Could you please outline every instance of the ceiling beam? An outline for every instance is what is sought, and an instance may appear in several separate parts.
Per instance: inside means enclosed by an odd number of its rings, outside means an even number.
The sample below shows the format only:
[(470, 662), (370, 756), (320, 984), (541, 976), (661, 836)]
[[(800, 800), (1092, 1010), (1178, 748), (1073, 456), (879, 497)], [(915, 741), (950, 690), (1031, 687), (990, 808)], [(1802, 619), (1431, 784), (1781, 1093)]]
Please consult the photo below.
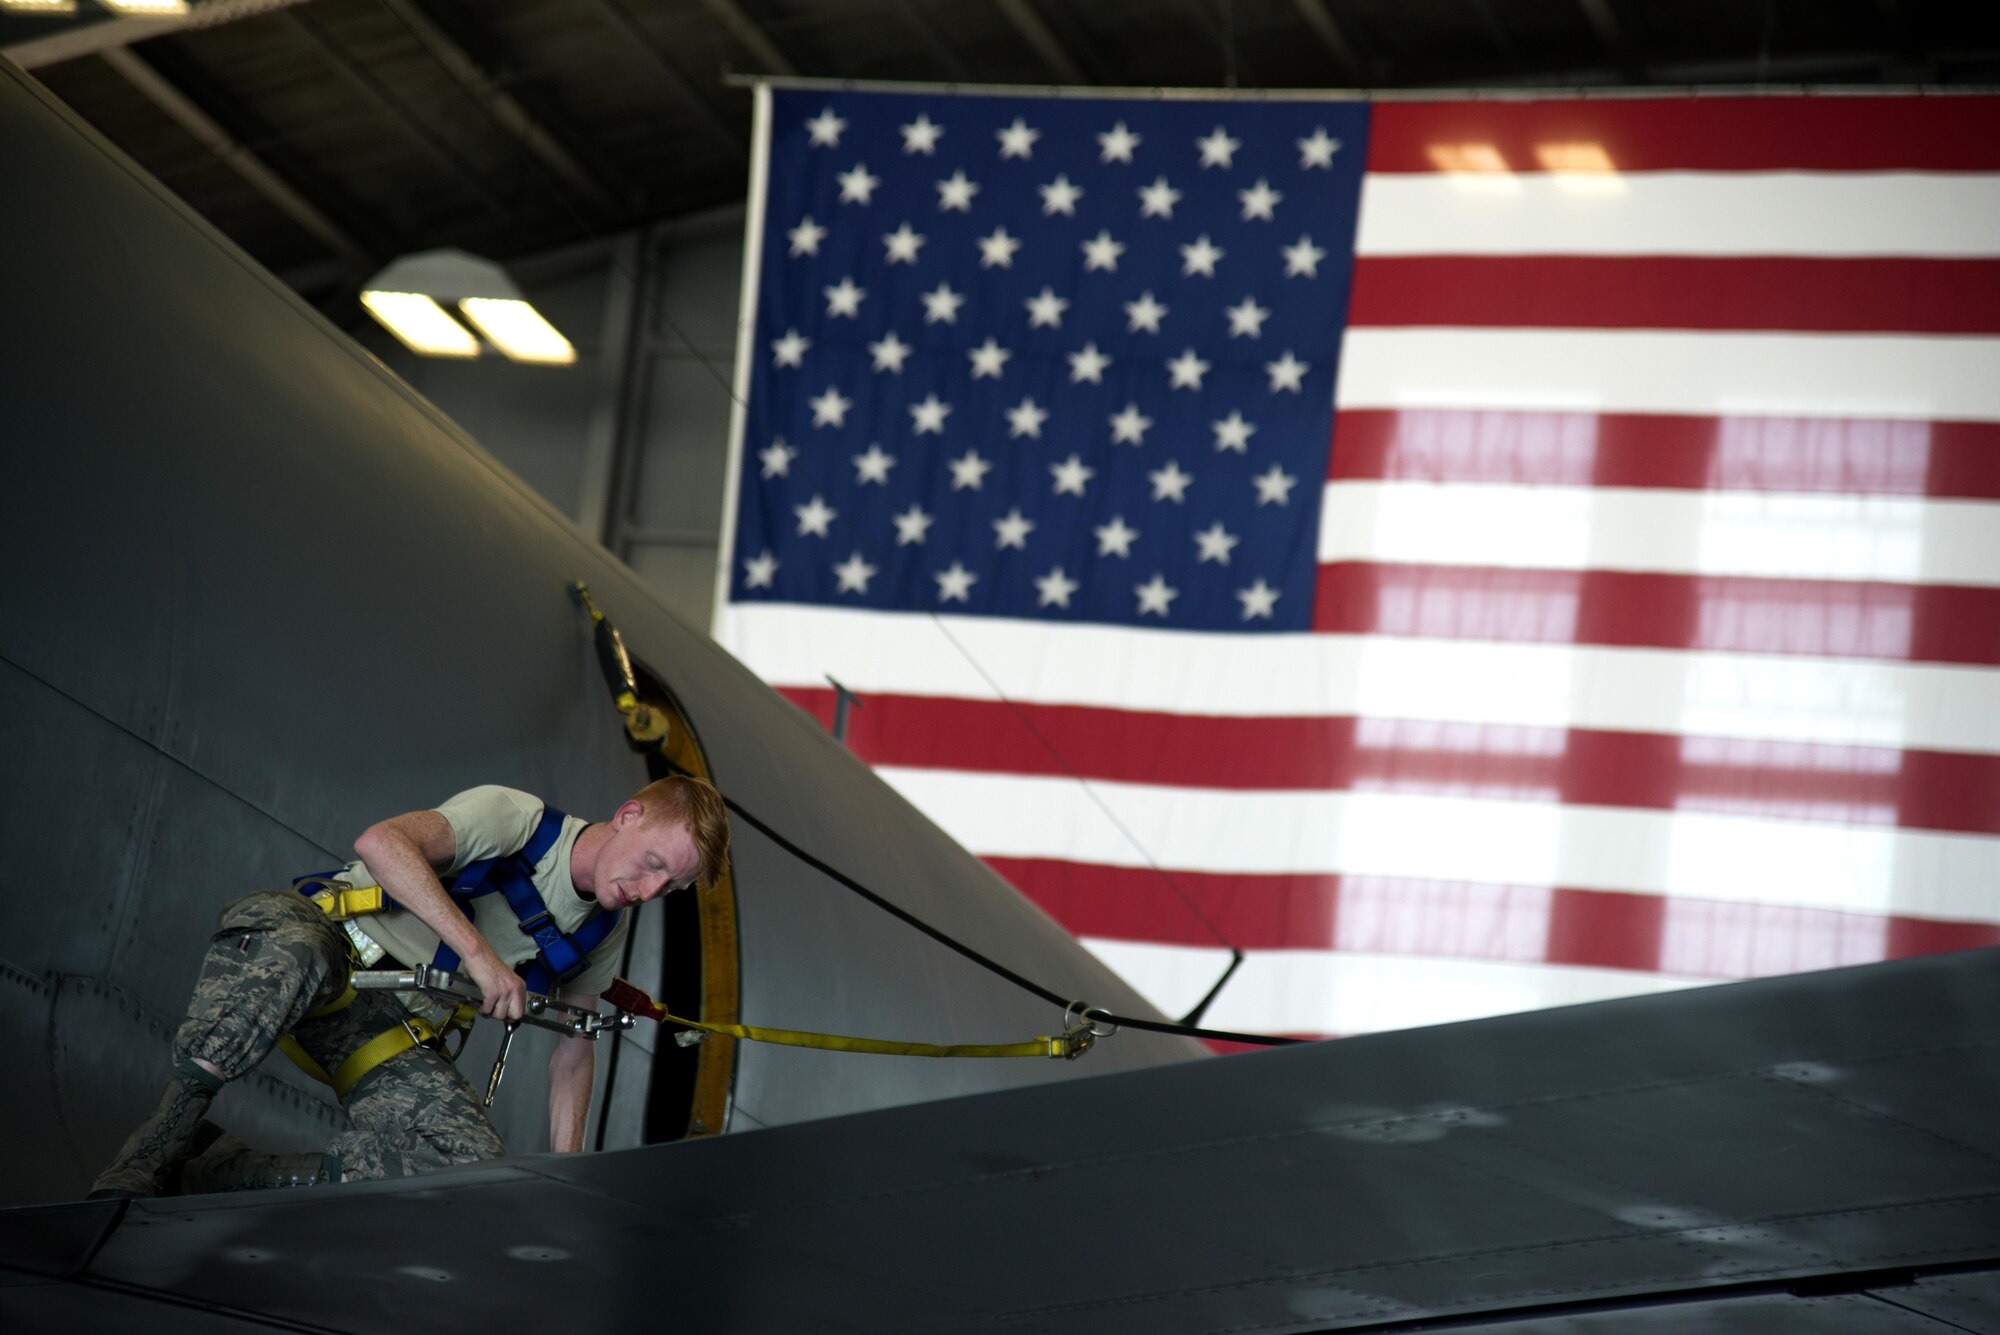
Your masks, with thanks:
[(1578, 6), (1584, 14), (1591, 27), (1621, 73), (1634, 82), (1646, 82), (1644, 64), (1627, 38), (1610, 5), (1610, 0), (1577, 0)]
[(1330, 53), (1351, 85), (1357, 87), (1367, 86), (1376, 81), (1371, 74), (1372, 61), (1365, 57), (1355, 42), (1334, 17), (1324, 0), (1294, 0), (1295, 7), (1301, 18)]
[(797, 67), (777, 46), (758, 24), (744, 12), (734, 0), (700, 0), (703, 5), (762, 65), (761, 73), (795, 77), (799, 72)]
[(714, 134), (733, 150), (741, 151), (747, 148), (748, 140), (739, 128), (722, 117), (701, 95), (661, 48), (659, 42), (639, 24), (618, 0), (591, 0), (592, 5), (619, 34), (650, 63), (668, 89)]
[(1, 48), (0, 53), (24, 69), (36, 69), (87, 55), (123, 48), (159, 35), (189, 29), (210, 27), (296, 5), (304, 0), (209, 0), (205, 3), (192, 3), (185, 14), (159, 17), (122, 17), (87, 23)]
[(618, 217), (623, 213), (607, 187), (514, 97), (501, 87), (474, 57), (409, 0), (380, 0), (437, 62), (501, 125), (523, 142), (533, 156), (584, 197), (601, 216)]
[(934, 22), (917, 0), (896, 0), (896, 6), (908, 25), (919, 34), (927, 51), (938, 67), (954, 82), (974, 82), (971, 69), (939, 30)]
[(102, 60), (263, 196), (333, 252), (366, 271), (378, 262), (368, 249), (304, 197), (136, 54), (121, 47), (98, 52)]
[(506, 205), (488, 185), (472, 174), (466, 166), (462, 155), (425, 128), (421, 121), (371, 70), (344, 51), (309, 12), (284, 15), (284, 21), (294, 32), (317, 50), (330, 68), (384, 114), (405, 137), (422, 149), (429, 158), (461, 182), (489, 212), (503, 218), (509, 216)]
[(1056, 71), (1061, 81), (1070, 84), (1087, 85), (1093, 82), (1028, 0), (995, 0), (996, 5), (1016, 30), (1050, 68)]

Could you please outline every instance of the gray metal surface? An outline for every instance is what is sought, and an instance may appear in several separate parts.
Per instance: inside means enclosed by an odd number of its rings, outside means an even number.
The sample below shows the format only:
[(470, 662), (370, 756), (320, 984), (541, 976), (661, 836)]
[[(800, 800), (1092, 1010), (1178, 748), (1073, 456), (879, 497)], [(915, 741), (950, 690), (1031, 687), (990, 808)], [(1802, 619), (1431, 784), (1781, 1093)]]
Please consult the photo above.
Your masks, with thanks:
[[(1872, 1331), (1993, 1330), (2000, 1248), (2000, 1051), (2000, 951), (1934, 957), (1327, 1043), (918, 1105), (714, 1140), (455, 1170), (423, 1181), (134, 1204), (116, 1222), (69, 1207), (0, 1214), (0, 1253), (43, 1220), (50, 1243), (15, 1268), (68, 1278), (0, 1290), (0, 1310), (33, 1320), (74, 1300), (71, 1285), (172, 1300), (147, 1321), (161, 1331), (198, 1328), (195, 1312), (247, 1313), (316, 1330), (385, 1331), (423, 1323), (667, 1324), (707, 1332), (872, 1330), (1115, 1335), (1428, 1329), (1438, 1322), (1508, 1331)], [(313, 1275), (342, 1277), (342, 1298), (329, 1301)]]
[[(1145, 1005), (1063, 933), (706, 638), (661, 610), (642, 585), (436, 412), (11, 68), (0, 62), (0, 397), (7, 476), (0, 493), (0, 716), (1, 978), (11, 999), (0, 1058), (46, 1082), (34, 1099), (0, 1100), (6, 1137), (49, 1161), (0, 1163), (0, 1202), (76, 1194), (156, 1095), (200, 950), (224, 901), (343, 861), (366, 824), (484, 781), (521, 786), (576, 814), (605, 816), (647, 777), (611, 712), (569, 580), (584, 578), (637, 655), (680, 695), (724, 790), (803, 845), (905, 907), (1056, 989), (1137, 1014)], [(752, 1023), (938, 1041), (999, 1041), (1048, 1031), (1057, 1013), (901, 926), (745, 828), (735, 838), (743, 1019)], [(1064, 1062), (843, 1061), (749, 1048), (741, 1056), (735, 1097), (749, 1124), (766, 1124), (1077, 1074)], [(324, 1142), (327, 1112), (283, 1076), (229, 1091), (232, 1118), (282, 1133), (276, 1149)], [(516, 1151), (547, 1143), (542, 1079), (524, 1042), (495, 1114)], [(1199, 1055), (1191, 1041), (1140, 1037), (1091, 1061), (1099, 1069)]]

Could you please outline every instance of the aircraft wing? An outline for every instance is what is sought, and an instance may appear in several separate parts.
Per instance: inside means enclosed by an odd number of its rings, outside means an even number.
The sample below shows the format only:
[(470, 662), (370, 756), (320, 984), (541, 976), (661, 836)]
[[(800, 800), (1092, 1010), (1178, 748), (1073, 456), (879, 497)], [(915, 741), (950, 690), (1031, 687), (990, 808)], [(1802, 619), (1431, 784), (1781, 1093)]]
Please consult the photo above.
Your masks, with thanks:
[(1937, 956), (1123, 1072), (691, 1142), (596, 1155), (513, 1160), (402, 1182), (206, 1198), (22, 1208), (0, 1216), (0, 1310), (14, 1330), (126, 1321), (162, 1332), (235, 1328), (340, 1331), (464, 1329), (486, 1322), (626, 1330), (1072, 1332), (1100, 1335), (1464, 1328), (1516, 1331), (1681, 1330), (1931, 1331), (2000, 1329), (2000, 951)]

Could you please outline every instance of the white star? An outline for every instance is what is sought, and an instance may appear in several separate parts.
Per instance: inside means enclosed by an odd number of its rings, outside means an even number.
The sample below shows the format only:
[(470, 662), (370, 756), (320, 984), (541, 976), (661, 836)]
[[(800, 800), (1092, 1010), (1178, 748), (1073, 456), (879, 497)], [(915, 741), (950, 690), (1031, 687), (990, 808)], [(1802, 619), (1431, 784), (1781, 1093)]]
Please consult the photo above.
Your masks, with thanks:
[(1233, 167), (1233, 155), (1241, 146), (1241, 141), (1230, 137), (1222, 126), (1218, 126), (1210, 135), (1195, 141), (1201, 152), (1201, 166), (1205, 168), (1217, 166), (1227, 169)]
[(1274, 220), (1274, 207), (1285, 196), (1270, 188), (1267, 180), (1261, 177), (1251, 189), (1237, 192), (1242, 205), (1242, 221), (1257, 219), (1268, 221)]
[(967, 453), (958, 459), (949, 461), (948, 465), (953, 473), (952, 491), (967, 489), (979, 490), (983, 488), (983, 476), (993, 468), (993, 464), (980, 456), (974, 450), (968, 449)]
[(1145, 584), (1133, 586), (1138, 598), (1137, 616), (1155, 612), (1164, 618), (1168, 615), (1170, 602), (1179, 595), (1179, 591), (1166, 584), (1162, 574), (1157, 572), (1153, 578)]
[(968, 602), (970, 587), (979, 579), (977, 575), (965, 569), (961, 562), (955, 560), (949, 569), (935, 573), (934, 578), (939, 584), (939, 602), (953, 601)]
[(982, 253), (980, 263), (982, 268), (995, 267), (1010, 268), (1013, 256), (1023, 244), (1021, 239), (1009, 235), (1003, 227), (997, 227), (991, 235), (976, 239)]
[(913, 264), (917, 261), (919, 248), (925, 244), (927, 238), (914, 232), (909, 223), (905, 220), (896, 232), (882, 235), (887, 249), (886, 262), (890, 264), (904, 262)]
[(1060, 565), (1052, 568), (1048, 574), (1034, 580), (1040, 592), (1038, 606), (1058, 606), (1068, 609), (1071, 595), (1081, 587), (1079, 582), (1068, 578)]
[(920, 113), (915, 121), (900, 127), (904, 140), (904, 153), (909, 154), (918, 153), (933, 155), (937, 141), (944, 131), (942, 127), (931, 121), (926, 113)]
[(811, 340), (802, 337), (795, 328), (790, 328), (783, 337), (772, 341), (773, 365), (780, 367), (798, 367), (802, 365), (803, 354), (811, 347)]
[(1323, 127), (1316, 127), (1313, 136), (1296, 140), (1301, 155), (1299, 164), (1301, 169), (1320, 168), (1331, 168), (1334, 153), (1342, 147), (1341, 140), (1329, 137)]
[(1086, 257), (1085, 271), (1101, 271), (1116, 272), (1118, 259), (1127, 246), (1113, 239), (1107, 230), (1101, 230), (1097, 237), (1080, 243)]
[(1246, 621), (1256, 618), (1272, 619), (1275, 603), (1280, 595), (1279, 591), (1272, 588), (1260, 577), (1252, 586), (1236, 591), (1235, 595), (1243, 604), (1242, 619)]
[(972, 197), (980, 191), (980, 185), (968, 179), (962, 170), (958, 170), (949, 178), (935, 183), (939, 194), (939, 211), (963, 211), (969, 213)]
[(761, 476), (766, 479), (788, 476), (791, 461), (797, 457), (799, 451), (787, 445), (782, 439), (774, 439), (772, 444), (758, 452), (762, 467)]
[(1139, 535), (1138, 531), (1127, 526), (1121, 516), (1114, 516), (1109, 524), (1097, 527), (1093, 530), (1098, 542), (1097, 556), (1114, 555), (1129, 558), (1131, 545)]
[(989, 337), (982, 346), (968, 350), (968, 355), (971, 361), (973, 379), (1002, 377), (1005, 363), (1013, 356), (1010, 350), (1000, 347), (994, 338)]
[(1073, 494), (1080, 497), (1085, 496), (1086, 484), (1095, 474), (1096, 470), (1082, 463), (1079, 455), (1073, 452), (1063, 463), (1049, 465), (1049, 470), (1055, 479), (1053, 494)]
[(1100, 352), (1092, 341), (1081, 350), (1067, 355), (1071, 368), (1070, 382), (1074, 384), (1087, 382), (1102, 384), (1102, 372), (1113, 362), (1110, 357)]
[(1130, 443), (1136, 446), (1143, 445), (1144, 432), (1153, 424), (1151, 419), (1142, 415), (1135, 403), (1129, 403), (1122, 412), (1109, 418), (1113, 428), (1113, 443)]
[(1125, 303), (1125, 307), (1128, 317), (1128, 332), (1136, 333), (1142, 331), (1150, 333), (1159, 333), (1161, 320), (1168, 312), (1169, 308), (1157, 302), (1148, 289), (1137, 301)]
[(866, 294), (866, 290), (856, 286), (850, 276), (844, 276), (839, 285), (822, 288), (828, 304), (827, 311), (828, 318), (858, 316), (859, 307)]
[(952, 411), (952, 405), (941, 402), (933, 392), (920, 404), (911, 405), (908, 410), (914, 421), (914, 434), (920, 435), (928, 433), (942, 435), (945, 419)]
[(1050, 287), (1045, 286), (1039, 294), (1024, 303), (1030, 313), (1030, 327), (1061, 327), (1063, 313), (1070, 304), (1067, 299), (1057, 296)]
[(1020, 403), (1006, 412), (1010, 425), (1010, 439), (1025, 436), (1036, 439), (1040, 439), (1042, 426), (1049, 416), (1048, 411), (1036, 405), (1032, 397), (1025, 397)]
[(1180, 357), (1170, 360), (1166, 364), (1171, 376), (1170, 389), (1186, 388), (1200, 391), (1202, 378), (1211, 367), (1210, 363), (1200, 358), (1191, 347), (1186, 349)]
[(857, 471), (856, 485), (863, 485), (871, 482), (887, 485), (890, 468), (896, 463), (895, 457), (884, 452), (879, 444), (871, 442), (866, 454), (851, 456)]
[(1177, 504), (1184, 503), (1186, 490), (1193, 480), (1193, 476), (1182, 471), (1176, 461), (1169, 461), (1166, 467), (1147, 473), (1154, 487), (1152, 499), (1156, 502), (1169, 499)]
[(877, 567), (867, 562), (857, 550), (844, 562), (833, 566), (838, 582), (837, 592), (866, 593), (869, 580), (877, 573)]
[(1105, 164), (1116, 162), (1131, 163), (1133, 151), (1142, 140), (1142, 136), (1129, 131), (1123, 121), (1118, 121), (1111, 131), (1099, 133), (1097, 137), (1101, 146), (1100, 161)]
[(810, 143), (815, 146), (837, 147), (840, 136), (847, 123), (844, 119), (837, 117), (829, 105), (817, 117), (804, 122), (810, 136)]
[(843, 397), (836, 387), (829, 385), (822, 395), (809, 400), (814, 412), (814, 427), (821, 427), (830, 425), (837, 428), (843, 427), (845, 415), (853, 405), (853, 400)]
[(871, 202), (872, 193), (881, 184), (881, 178), (869, 174), (864, 164), (858, 163), (850, 171), (837, 175), (841, 188), (840, 200), (844, 203), (852, 202), (867, 205)]
[(919, 505), (913, 503), (907, 511), (892, 517), (898, 531), (897, 546), (924, 544), (928, 528), (935, 522), (935, 517), (924, 512)]
[(1198, 564), (1212, 560), (1225, 566), (1229, 564), (1232, 549), (1241, 541), (1240, 537), (1227, 533), (1221, 521), (1216, 521), (1210, 528), (1193, 535), (1198, 546)]
[(1264, 364), (1271, 380), (1270, 392), (1275, 393), (1282, 389), (1296, 393), (1302, 391), (1302, 378), (1310, 365), (1295, 358), (1288, 348), (1278, 361)]
[(1040, 131), (1028, 126), (1022, 118), (1017, 117), (1011, 125), (995, 132), (1001, 144), (1000, 155), (1002, 159), (1012, 158), (1031, 159), (1033, 144), (1040, 138)]
[(1261, 336), (1261, 325), (1271, 314), (1271, 310), (1259, 306), (1252, 296), (1246, 296), (1239, 305), (1227, 308), (1225, 312), (1230, 322), (1230, 337), (1246, 336), (1256, 338)]
[(873, 357), (873, 370), (877, 372), (888, 371), (898, 374), (902, 373), (904, 362), (913, 350), (912, 346), (901, 341), (893, 331), (888, 331), (882, 339), (868, 345)]
[(1181, 245), (1180, 250), (1184, 258), (1183, 275), (1213, 277), (1216, 263), (1226, 252), (1212, 244), (1206, 234), (1201, 234), (1193, 245)]
[(801, 218), (801, 222), (787, 233), (791, 243), (790, 256), (817, 255), (819, 245), (829, 230), (817, 224), (808, 215)]
[(1025, 549), (1027, 535), (1037, 526), (1034, 522), (1022, 516), (1018, 507), (1014, 507), (1003, 518), (990, 521), (996, 533), (995, 550), (1008, 548)]
[(1044, 201), (1043, 210), (1046, 217), (1059, 213), (1074, 217), (1076, 200), (1084, 194), (1082, 188), (1069, 182), (1066, 175), (1060, 175), (1050, 184), (1038, 187)]
[(937, 288), (921, 295), (926, 308), (925, 324), (940, 323), (955, 324), (958, 309), (966, 300), (964, 294), (954, 292), (947, 283), (941, 281)]
[(1317, 263), (1328, 255), (1325, 249), (1315, 246), (1307, 234), (1303, 234), (1295, 245), (1281, 248), (1286, 260), (1286, 276), (1304, 276), (1315, 279), (1317, 273)]
[(1142, 217), (1157, 217), (1171, 219), (1174, 206), (1182, 197), (1182, 192), (1172, 188), (1164, 176), (1159, 176), (1152, 185), (1141, 188), (1138, 192), (1142, 200)]
[(792, 507), (798, 518), (798, 532), (800, 536), (811, 535), (821, 537), (828, 537), (828, 527), (838, 512), (825, 504), (822, 496), (815, 494), (809, 504)]
[(1257, 431), (1257, 427), (1243, 418), (1239, 410), (1234, 410), (1227, 419), (1213, 421), (1211, 425), (1215, 435), (1215, 451), (1222, 452), (1247, 453), (1248, 438)]
[(781, 564), (767, 547), (759, 556), (744, 561), (746, 588), (772, 587), (775, 573)]
[(1279, 465), (1273, 464), (1266, 473), (1253, 477), (1252, 481), (1258, 493), (1257, 505), (1271, 504), (1288, 505), (1290, 489), (1297, 483), (1297, 477), (1283, 472)]

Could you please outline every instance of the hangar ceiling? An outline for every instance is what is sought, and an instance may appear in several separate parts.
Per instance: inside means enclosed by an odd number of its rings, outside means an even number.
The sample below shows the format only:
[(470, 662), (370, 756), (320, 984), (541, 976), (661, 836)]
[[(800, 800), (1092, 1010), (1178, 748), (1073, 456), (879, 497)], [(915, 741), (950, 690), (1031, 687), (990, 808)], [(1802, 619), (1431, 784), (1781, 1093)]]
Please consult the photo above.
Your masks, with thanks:
[(246, 250), (343, 325), (357, 319), (359, 282), (398, 254), (452, 245), (505, 261), (738, 201), (745, 191), (751, 99), (735, 75), (1113, 87), (1371, 88), (1857, 85), (1938, 86), (2000, 83), (2000, 7), (1912, 0), (196, 0), (183, 20), (120, 19), (90, 0), (65, 17), (0, 11), (0, 48)]

